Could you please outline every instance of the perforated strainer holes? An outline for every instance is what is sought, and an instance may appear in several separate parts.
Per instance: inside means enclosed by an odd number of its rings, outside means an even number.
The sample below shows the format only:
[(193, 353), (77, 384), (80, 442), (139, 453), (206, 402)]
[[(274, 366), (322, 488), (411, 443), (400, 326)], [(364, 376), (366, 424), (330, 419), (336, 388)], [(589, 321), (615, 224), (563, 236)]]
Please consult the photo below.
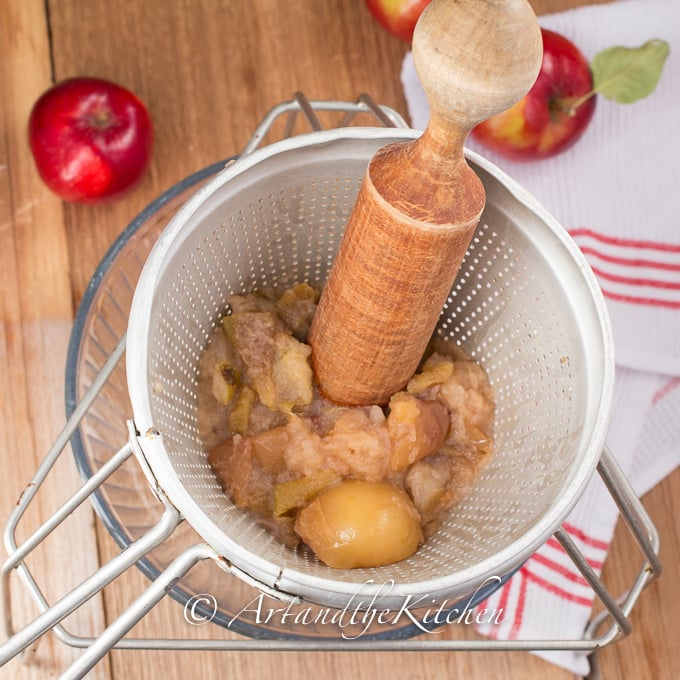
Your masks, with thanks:
[[(218, 253), (221, 261), (232, 265), (232, 277), (225, 277), (224, 270), (219, 280), (225, 281), (223, 290), (228, 287), (228, 294), (236, 292), (246, 293), (258, 288), (283, 286), (296, 281), (309, 281), (318, 286), (324, 280), (335, 255), (340, 235), (343, 231), (359, 185), (355, 177), (313, 177), (307, 182), (256, 198), (244, 207), (225, 215), (223, 224), (215, 230), (216, 246), (212, 251)], [(224, 238), (229, 233), (234, 238)]]
[[(490, 465), (478, 478), (475, 493), (455, 509), (443, 539), (446, 545), (459, 545), (457, 537), (464, 536), (481, 522), (495, 542), (501, 537), (518, 536), (543, 508), (552, 491), (557, 489), (573, 460), (574, 442), (581, 426), (581, 415), (572, 398), (574, 379), (570, 354), (575, 350), (570, 345), (572, 334), (561, 291), (545, 286), (539, 259), (528, 260), (524, 247), (515, 243), (512, 236), (486, 223), (480, 225), (468, 249), (455, 285), (442, 313), (439, 331), (455, 340), (486, 369), (496, 394), (495, 451)], [(483, 553), (485, 542), (476, 534), (469, 544)]]
[[(508, 297), (517, 295), (529, 284), (530, 278), (527, 268), (518, 257), (513, 247), (486, 223), (481, 223), (472, 239), (461, 265), (460, 271), (451, 294), (445, 304), (439, 324), (440, 329), (456, 339), (464, 347), (472, 337), (478, 337), (478, 331), (492, 323), (499, 313), (506, 306)], [(468, 351), (472, 357), (484, 363), (484, 345), (480, 346), (478, 340)]]

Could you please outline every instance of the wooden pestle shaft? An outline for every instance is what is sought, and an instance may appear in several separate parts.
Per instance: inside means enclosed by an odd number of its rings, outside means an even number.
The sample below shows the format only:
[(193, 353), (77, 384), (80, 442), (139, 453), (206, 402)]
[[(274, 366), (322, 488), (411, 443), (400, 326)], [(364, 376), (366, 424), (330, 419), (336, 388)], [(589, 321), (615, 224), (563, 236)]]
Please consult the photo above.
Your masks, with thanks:
[(392, 394), (401, 389), (418, 367), (486, 202), (482, 183), (466, 163), (462, 147), (473, 125), (517, 102), (531, 87), (540, 69), (542, 43), (538, 23), (526, 0), (434, 0), (423, 13), (414, 33), (413, 58), (430, 106), (431, 117), (427, 129), (418, 140), (389, 145), (378, 151), (371, 160), (309, 334), (314, 371), (322, 394), (340, 404), (385, 404)]

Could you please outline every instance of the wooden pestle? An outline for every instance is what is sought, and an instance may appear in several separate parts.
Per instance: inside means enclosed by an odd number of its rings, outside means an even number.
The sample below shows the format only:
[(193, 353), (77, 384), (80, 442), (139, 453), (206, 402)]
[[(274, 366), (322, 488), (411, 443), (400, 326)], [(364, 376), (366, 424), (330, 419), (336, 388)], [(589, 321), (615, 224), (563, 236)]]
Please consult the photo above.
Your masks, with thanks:
[(542, 41), (536, 17), (526, 0), (433, 0), (420, 17), (414, 35), (412, 49), (416, 69), (429, 103), (430, 119), (426, 130), (417, 140), (390, 144), (373, 155), (310, 330), (313, 367), (322, 395), (340, 404), (384, 404), (403, 387), (418, 367), (485, 205), (484, 186), (463, 158), (463, 144), (474, 125), (514, 104), (530, 89), (539, 71), (542, 55)]

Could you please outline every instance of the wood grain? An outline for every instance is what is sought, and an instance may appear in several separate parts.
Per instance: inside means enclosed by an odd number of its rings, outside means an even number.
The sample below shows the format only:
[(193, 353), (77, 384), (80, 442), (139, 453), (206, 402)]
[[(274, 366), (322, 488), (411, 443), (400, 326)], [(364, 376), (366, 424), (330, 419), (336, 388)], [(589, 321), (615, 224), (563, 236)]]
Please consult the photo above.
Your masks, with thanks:
[[(22, 3), (3, 3), (0, 7), (1, 84), (0, 115), (0, 278), (0, 458), (2, 462), (2, 492), (0, 496), (0, 515), (5, 518), (64, 423), (61, 391), (66, 351), (73, 313), (67, 254), (68, 250), (61, 203), (47, 191), (34, 170), (26, 142), (26, 123), (32, 103), (51, 82), (48, 30), (43, 2), (33, 0)], [(97, 568), (98, 559), (92, 509), (87, 507), (70, 521), (68, 531), (36, 552), (29, 563), (41, 574), (43, 591), (52, 602)], [(60, 644), (51, 635), (1, 671), (7, 677), (32, 679), (45, 677), (77, 656), (73, 650)], [(21, 526), (17, 539), (25, 538), (57, 508), (57, 499), (64, 500), (78, 485), (71, 465), (58, 465)], [(69, 620), (71, 629), (90, 636), (104, 624), (101, 598)], [(36, 608), (13, 578), (12, 606), (17, 628), (35, 616)], [(98, 668), (94, 677), (108, 677), (108, 663)]]
[[(163, 3), (128, 0), (123, 5), (102, 0), (15, 0), (0, 3), (0, 318), (0, 514), (4, 519), (63, 423), (64, 360), (73, 311), (100, 259), (127, 223), (158, 194), (185, 176), (221, 158), (238, 153), (266, 111), (299, 89), (317, 99), (353, 99), (362, 91), (406, 114), (398, 70), (407, 47), (378, 28), (360, 0), (329, 0), (313, 4), (302, 0), (173, 0)], [(149, 104), (156, 126), (156, 145), (152, 167), (144, 183), (124, 201), (105, 207), (65, 206), (46, 192), (33, 168), (25, 141), (25, 126), (31, 104), (51, 80), (81, 74), (105, 76), (132, 88)], [(161, 677), (166, 680), (322, 676), (330, 678), (533, 678), (567, 680), (571, 675), (529, 654), (357, 653), (250, 653), (113, 651), (90, 677), (132, 680)], [(679, 655), (677, 631), (680, 623), (680, 471), (675, 471), (644, 499), (660, 530), (665, 575), (643, 595), (633, 615), (634, 635), (601, 653), (602, 678), (671, 679)], [(118, 552), (112, 538), (85, 507), (31, 564), (50, 599)], [(149, 584), (139, 570), (131, 570), (68, 626), (81, 634), (91, 634), (113, 619)], [(77, 653), (48, 635), (35, 652), (0, 669), (0, 679), (40, 680), (57, 676)], [(166, 599), (135, 628), (134, 635), (194, 637), (228, 636), (215, 626), (189, 627), (178, 604)], [(28, 521), (22, 536), (43, 519), (79, 480), (68, 455)], [(621, 529), (604, 572), (614, 591), (628, 583), (631, 547)], [(35, 613), (18, 583), (12, 593), (13, 608), (21, 620)], [(537, 11), (553, 11), (585, 4), (585, 0), (534, 0)], [(449, 629), (446, 635), (475, 636), (467, 626)]]

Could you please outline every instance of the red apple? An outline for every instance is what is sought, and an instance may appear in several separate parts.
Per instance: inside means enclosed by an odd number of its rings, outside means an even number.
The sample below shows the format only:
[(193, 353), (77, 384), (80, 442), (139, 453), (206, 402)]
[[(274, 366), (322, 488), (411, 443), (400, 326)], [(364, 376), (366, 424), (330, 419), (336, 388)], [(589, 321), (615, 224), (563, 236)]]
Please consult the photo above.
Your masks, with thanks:
[(416, 22), (425, 7), (429, 4), (430, 0), (366, 0), (366, 5), (377, 21), (388, 31), (395, 36), (407, 42), (411, 42)]
[(48, 187), (65, 200), (88, 203), (99, 202), (116, 198), (133, 187), (142, 177), (150, 160), (153, 135), (151, 119), (144, 103), (128, 90), (114, 83), (97, 78), (79, 77), (60, 82), (45, 92), (34, 104), (29, 118), (29, 143), (38, 171)]
[(542, 29), (544, 51), (541, 69), (534, 85), (524, 98), (508, 110), (494, 116), (478, 125), (472, 132), (472, 136), (489, 148), (513, 160), (525, 161), (551, 157), (567, 149), (579, 139), (587, 127), (595, 111), (596, 99), (592, 93), (593, 87), (592, 76), (588, 61), (576, 46), (566, 38), (552, 31)]

